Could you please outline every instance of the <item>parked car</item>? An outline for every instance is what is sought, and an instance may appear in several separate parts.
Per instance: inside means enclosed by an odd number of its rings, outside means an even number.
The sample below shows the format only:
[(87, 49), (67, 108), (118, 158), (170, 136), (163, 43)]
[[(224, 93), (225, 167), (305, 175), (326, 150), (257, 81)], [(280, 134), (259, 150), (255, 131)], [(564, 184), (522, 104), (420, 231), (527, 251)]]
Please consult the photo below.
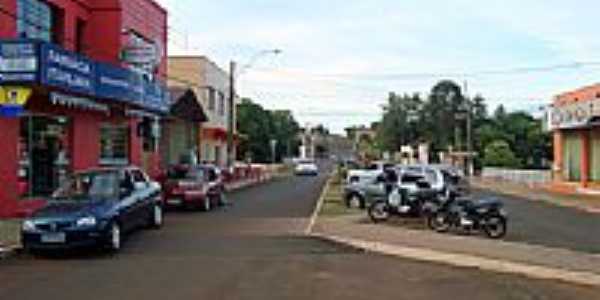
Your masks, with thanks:
[[(347, 208), (358, 208), (365, 209), (373, 203), (382, 200), (387, 200), (388, 194), (388, 189), (397, 187), (406, 190), (407, 195), (410, 197), (427, 198), (436, 196), (436, 191), (429, 186), (426, 188), (418, 182), (425, 180), (423, 176), (419, 174), (406, 172), (401, 172), (397, 170), (388, 169), (388, 171), (376, 173), (364, 173), (360, 175), (353, 175), (357, 177), (350, 183), (346, 184), (344, 188), (344, 197)], [(389, 185), (389, 180), (386, 180), (386, 172), (395, 172), (396, 174), (396, 179), (391, 188)], [(388, 187), (385, 186), (387, 182)]]
[(373, 197), (381, 196), (385, 195), (385, 184), (382, 178), (383, 172), (368, 172), (362, 173), (353, 174), (344, 186), (343, 191), (343, 195), (345, 203), (348, 208), (356, 208), (365, 209), (367, 205), (367, 199)]
[(431, 185), (431, 189), (438, 193), (441, 196), (447, 198), (455, 198), (464, 196), (469, 193), (469, 188), (468, 181), (463, 177), (453, 168), (449, 166), (439, 165), (410, 165), (406, 166), (396, 166), (400, 173), (407, 173), (418, 174), (424, 177)]
[(88, 247), (102, 247), (114, 251), (119, 251), (122, 246), (124, 235), (143, 227), (159, 229), (163, 224), (163, 213), (162, 204), (160, 200), (161, 188), (159, 184), (150, 180), (146, 174), (136, 167), (117, 167), (91, 170), (76, 173), (68, 178), (65, 182), (52, 196), (46, 206), (38, 210), (28, 219), (23, 222), (21, 233), (24, 248), (29, 251), (37, 250)]
[(223, 179), (218, 168), (211, 165), (177, 165), (169, 168), (163, 185), (163, 200), (166, 207), (180, 207), (196, 209), (201, 209), (205, 211), (209, 211), (213, 208), (224, 204), (224, 197), (225, 189)]
[(346, 178), (346, 183), (352, 183), (362, 176), (376, 176), (382, 173), (386, 170), (394, 168), (394, 165), (390, 163), (382, 161), (377, 161), (369, 164), (366, 168), (362, 169), (351, 169), (347, 171)]
[(298, 176), (318, 176), (319, 172), (319, 169), (317, 165), (314, 161), (310, 160), (301, 160), (299, 161), (298, 161), (295, 167), (295, 174)]

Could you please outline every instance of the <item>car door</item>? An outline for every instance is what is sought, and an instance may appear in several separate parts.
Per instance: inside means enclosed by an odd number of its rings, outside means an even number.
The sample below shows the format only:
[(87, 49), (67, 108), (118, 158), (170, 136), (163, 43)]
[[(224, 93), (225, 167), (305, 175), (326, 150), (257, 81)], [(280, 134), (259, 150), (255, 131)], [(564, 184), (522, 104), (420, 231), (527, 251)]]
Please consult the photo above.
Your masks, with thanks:
[(133, 179), (131, 175), (127, 170), (123, 170), (120, 175), (120, 190), (119, 211), (119, 215), (121, 226), (124, 231), (129, 231), (133, 229), (136, 225), (136, 196)]
[(129, 171), (133, 180), (135, 189), (134, 192), (134, 209), (135, 221), (138, 226), (146, 225), (145, 224), (151, 214), (154, 207), (154, 198), (151, 190), (149, 185), (149, 181), (147, 177), (141, 170), (137, 169), (131, 169)]

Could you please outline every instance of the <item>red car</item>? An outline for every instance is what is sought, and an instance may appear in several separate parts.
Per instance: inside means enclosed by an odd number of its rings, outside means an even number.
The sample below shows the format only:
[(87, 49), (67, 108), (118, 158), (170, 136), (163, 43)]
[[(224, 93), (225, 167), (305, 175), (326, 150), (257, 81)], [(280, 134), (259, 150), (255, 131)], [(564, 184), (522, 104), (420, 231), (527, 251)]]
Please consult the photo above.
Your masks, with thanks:
[(221, 174), (218, 168), (208, 165), (178, 165), (170, 167), (163, 182), (163, 200), (166, 207), (177, 207), (197, 209), (201, 209), (205, 211), (210, 211), (215, 207), (225, 205), (225, 190)]

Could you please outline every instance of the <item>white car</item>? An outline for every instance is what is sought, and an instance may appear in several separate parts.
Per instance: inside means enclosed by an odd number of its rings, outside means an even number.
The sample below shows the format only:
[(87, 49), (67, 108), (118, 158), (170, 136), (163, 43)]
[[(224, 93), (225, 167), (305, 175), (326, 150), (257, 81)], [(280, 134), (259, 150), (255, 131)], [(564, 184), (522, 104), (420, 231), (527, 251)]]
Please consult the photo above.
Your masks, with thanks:
[(295, 174), (298, 176), (310, 176), (308, 175), (316, 176), (320, 173), (318, 167), (314, 161), (307, 160), (305, 161), (299, 161), (296, 165), (295, 170)]

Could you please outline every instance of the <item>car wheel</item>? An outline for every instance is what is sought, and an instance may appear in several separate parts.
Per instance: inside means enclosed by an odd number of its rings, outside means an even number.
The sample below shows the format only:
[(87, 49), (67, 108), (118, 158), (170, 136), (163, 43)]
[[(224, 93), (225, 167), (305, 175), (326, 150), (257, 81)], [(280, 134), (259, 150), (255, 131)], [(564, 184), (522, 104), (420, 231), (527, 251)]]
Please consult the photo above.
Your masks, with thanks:
[(368, 213), (371, 219), (374, 223), (379, 223), (384, 222), (388, 220), (390, 216), (388, 204), (384, 201), (378, 201), (374, 203), (369, 207)]
[(160, 229), (162, 226), (164, 222), (164, 212), (162, 206), (155, 204), (152, 210), (151, 218), (150, 216), (149, 228), (154, 229)]
[(109, 250), (113, 252), (117, 252), (121, 250), (122, 244), (122, 233), (120, 225), (116, 222), (113, 222), (110, 229), (109, 240), (108, 246)]
[(353, 194), (349, 196), (347, 202), (347, 207), (351, 209), (364, 209), (364, 202), (362, 198), (362, 197), (357, 194)]

